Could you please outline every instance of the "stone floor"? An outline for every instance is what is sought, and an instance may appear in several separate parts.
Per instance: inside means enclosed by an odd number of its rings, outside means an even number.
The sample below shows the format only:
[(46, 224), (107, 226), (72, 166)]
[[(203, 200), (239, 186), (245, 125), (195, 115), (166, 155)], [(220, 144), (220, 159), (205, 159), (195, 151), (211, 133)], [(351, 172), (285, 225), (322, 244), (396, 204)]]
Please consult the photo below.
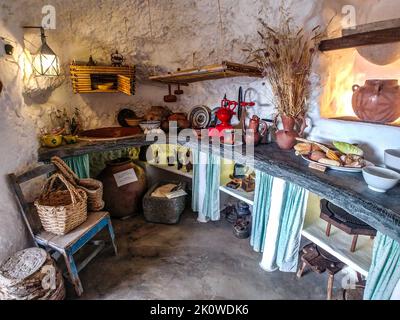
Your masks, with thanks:
[[(201, 224), (196, 221), (196, 216), (190, 212), (186, 212), (178, 225), (172, 226), (146, 223), (142, 217), (130, 218), (124, 221), (113, 220), (120, 252), (118, 257), (114, 256), (110, 248), (106, 249), (80, 273), (85, 292), (81, 299), (309, 299), (326, 299), (326, 275), (308, 273), (301, 279), (297, 279), (295, 275), (281, 272), (267, 273), (258, 266), (262, 256), (251, 249), (248, 239), (240, 240), (234, 237), (231, 227), (225, 220), (214, 223)], [(68, 298), (75, 300), (76, 296), (68, 284)], [(336, 292), (340, 292), (336, 283)]]

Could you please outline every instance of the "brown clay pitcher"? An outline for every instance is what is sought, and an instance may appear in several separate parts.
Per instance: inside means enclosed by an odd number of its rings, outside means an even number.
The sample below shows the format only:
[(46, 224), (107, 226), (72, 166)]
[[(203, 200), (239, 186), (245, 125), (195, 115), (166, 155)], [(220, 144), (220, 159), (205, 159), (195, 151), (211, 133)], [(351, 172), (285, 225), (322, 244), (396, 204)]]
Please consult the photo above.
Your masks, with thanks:
[(398, 84), (398, 80), (367, 80), (364, 86), (355, 85), (352, 87), (353, 91), (352, 104), (354, 112), (360, 120), (381, 123), (390, 123), (395, 121), (400, 118), (400, 88)]
[(260, 118), (254, 114), (249, 123), (249, 125), (245, 133), (245, 143), (247, 144), (251, 144), (258, 145), (261, 139), (266, 133), (266, 131), (268, 128), (267, 126), (263, 126), (263, 127), (260, 131)]
[[(292, 117), (284, 115), (280, 115), (282, 121), (283, 129), (276, 131), (276, 141), (279, 147), (284, 150), (288, 150), (293, 148), (296, 143), (296, 138), (302, 136), (307, 125), (304, 117), (300, 116), (296, 119)], [(274, 121), (276, 129), (277, 127), (277, 120), (279, 116), (278, 114)]]

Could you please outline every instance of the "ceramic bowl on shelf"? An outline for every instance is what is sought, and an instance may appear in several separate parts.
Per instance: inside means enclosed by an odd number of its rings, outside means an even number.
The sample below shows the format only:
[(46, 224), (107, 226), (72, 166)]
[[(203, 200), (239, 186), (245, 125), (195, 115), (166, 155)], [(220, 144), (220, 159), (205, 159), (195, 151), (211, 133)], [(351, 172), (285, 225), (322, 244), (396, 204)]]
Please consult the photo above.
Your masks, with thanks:
[(58, 134), (46, 134), (48, 135), (43, 135), (41, 138), (43, 144), (47, 147), (57, 147), (61, 145), (63, 140), (63, 136)]
[(115, 84), (111, 82), (110, 83), (106, 83), (98, 84), (97, 87), (99, 90), (108, 90), (112, 89), (112, 88), (114, 85)]
[(128, 125), (132, 127), (137, 126), (141, 123), (139, 122), (143, 122), (143, 118), (125, 118), (125, 120)]
[(160, 128), (161, 122), (159, 121), (143, 121), (139, 123), (140, 128), (144, 131), (149, 131), (151, 130)]
[(364, 179), (368, 185), (369, 188), (374, 191), (383, 193), (395, 187), (400, 180), (400, 174), (395, 171), (385, 168), (374, 166), (369, 166), (362, 169)]
[(384, 163), (387, 168), (398, 171), (400, 172), (400, 149), (389, 149), (384, 151)]

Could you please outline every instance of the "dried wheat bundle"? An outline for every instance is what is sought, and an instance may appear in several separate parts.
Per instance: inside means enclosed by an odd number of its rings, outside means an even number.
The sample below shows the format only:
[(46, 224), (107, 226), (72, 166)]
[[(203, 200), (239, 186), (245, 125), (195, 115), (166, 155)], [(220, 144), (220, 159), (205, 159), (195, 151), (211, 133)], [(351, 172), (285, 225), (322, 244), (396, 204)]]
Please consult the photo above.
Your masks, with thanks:
[(242, 50), (249, 53), (249, 62), (255, 62), (269, 82), (271, 86), (273, 103), (279, 114), (293, 117), (297, 117), (306, 113), (307, 109), (307, 101), (310, 95), (310, 78), (313, 61), (318, 49), (319, 43), (325, 34), (318, 25), (309, 32), (307, 32), (302, 28), (294, 26), (292, 17), (281, 8), (281, 18), (278, 27), (272, 28), (260, 19), (262, 28), (258, 33), (260, 37), (260, 44), (257, 48), (253, 46)]

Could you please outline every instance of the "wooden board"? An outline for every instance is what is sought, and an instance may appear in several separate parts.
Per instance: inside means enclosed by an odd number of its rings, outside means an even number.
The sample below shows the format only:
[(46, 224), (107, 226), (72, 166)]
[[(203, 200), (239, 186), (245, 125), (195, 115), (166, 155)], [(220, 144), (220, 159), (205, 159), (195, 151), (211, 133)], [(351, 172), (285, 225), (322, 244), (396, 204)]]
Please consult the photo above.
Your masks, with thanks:
[(346, 28), (342, 30), (342, 36), (346, 36), (359, 33), (363, 33), (372, 31), (376, 31), (385, 29), (392, 28), (400, 27), (400, 19), (393, 19), (389, 20), (381, 21), (355, 26), (354, 28)]
[(109, 127), (105, 128), (102, 128), (90, 130), (83, 131), (78, 134), (78, 139), (82, 141), (116, 141), (121, 139), (125, 139), (135, 137), (143, 134), (142, 130), (138, 127)]
[(77, 241), (83, 237), (88, 231), (102, 219), (108, 216), (108, 212), (103, 211), (101, 212), (96, 212), (88, 213), (88, 217), (86, 221), (82, 224), (64, 236), (58, 235), (53, 234), (43, 230), (43, 231), (36, 235), (37, 240), (44, 244), (48, 244), (60, 249), (64, 249), (69, 247), (73, 245)]
[(216, 64), (178, 71), (171, 73), (162, 75), (154, 76), (149, 77), (150, 80), (164, 83), (175, 84), (186, 84), (201, 81), (211, 80), (234, 77), (239, 77), (244, 76), (261, 78), (262, 74), (257, 67), (247, 65), (239, 64), (227, 61), (224, 61), (220, 64)]
[(370, 24), (362, 25), (358, 26), (354, 29), (347, 29), (343, 30), (343, 36), (338, 38), (330, 39), (321, 41), (319, 48), (320, 51), (326, 51), (350, 48), (362, 46), (381, 44), (396, 42), (400, 41), (400, 26), (399, 19), (377, 22)]

